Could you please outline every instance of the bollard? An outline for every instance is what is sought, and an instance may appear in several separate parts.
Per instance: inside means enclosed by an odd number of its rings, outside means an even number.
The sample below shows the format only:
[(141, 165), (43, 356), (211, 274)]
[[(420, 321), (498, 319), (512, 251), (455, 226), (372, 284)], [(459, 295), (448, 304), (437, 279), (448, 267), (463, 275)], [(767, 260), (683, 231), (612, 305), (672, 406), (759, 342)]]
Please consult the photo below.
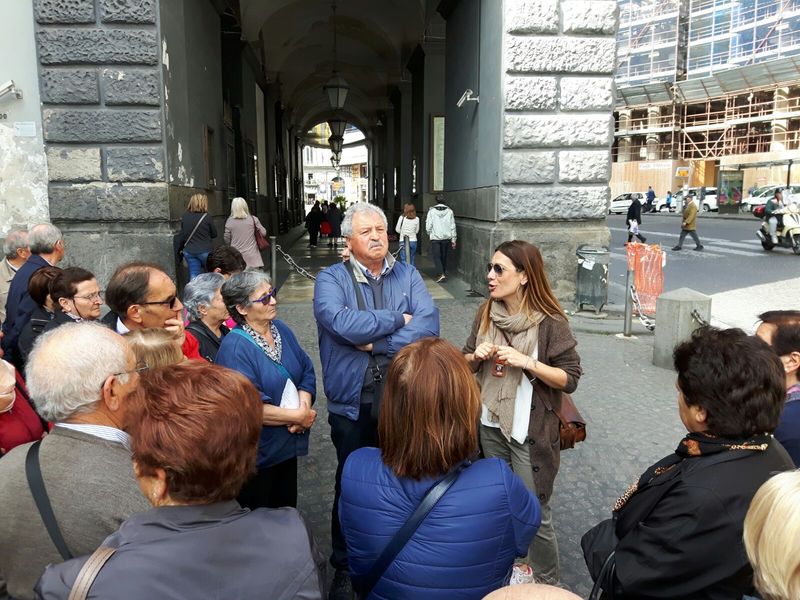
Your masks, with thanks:
[(709, 322), (711, 318), (711, 297), (688, 288), (683, 288), (661, 294), (656, 301), (657, 326), (655, 332), (653, 351), (653, 365), (664, 368), (673, 369), (673, 351), (676, 346), (690, 338), (691, 334), (705, 322)]
[(270, 243), (270, 275), (272, 282), (273, 286), (277, 286), (277, 237), (273, 235), (269, 237)]
[(405, 257), (405, 262), (406, 264), (410, 264), (410, 241), (408, 236), (404, 236), (403, 243), (404, 243)]
[(623, 335), (626, 337), (631, 337), (632, 333), (632, 308), (631, 285), (634, 273), (633, 270), (628, 269), (626, 274), (625, 297), (624, 312)]

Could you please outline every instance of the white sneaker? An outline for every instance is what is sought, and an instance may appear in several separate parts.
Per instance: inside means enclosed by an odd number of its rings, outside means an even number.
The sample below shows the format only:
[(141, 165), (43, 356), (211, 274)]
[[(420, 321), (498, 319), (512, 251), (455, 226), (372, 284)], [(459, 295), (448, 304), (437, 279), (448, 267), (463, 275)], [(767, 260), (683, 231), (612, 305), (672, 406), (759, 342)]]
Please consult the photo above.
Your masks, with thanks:
[(511, 585), (534, 583), (534, 577), (532, 569), (529, 565), (522, 563), (518, 563), (513, 566), (510, 582)]
[(778, 240), (777, 236), (772, 236), (772, 243), (774, 244), (778, 244)]

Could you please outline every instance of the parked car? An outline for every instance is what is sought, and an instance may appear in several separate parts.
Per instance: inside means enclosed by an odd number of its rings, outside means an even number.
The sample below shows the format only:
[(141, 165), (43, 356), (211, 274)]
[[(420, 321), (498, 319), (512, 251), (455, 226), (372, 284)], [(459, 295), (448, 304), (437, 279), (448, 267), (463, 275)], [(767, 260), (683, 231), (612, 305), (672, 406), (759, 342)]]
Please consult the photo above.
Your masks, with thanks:
[(751, 212), (757, 207), (765, 205), (767, 201), (774, 196), (775, 190), (782, 189), (784, 202), (787, 204), (800, 194), (800, 185), (792, 185), (788, 187), (781, 185), (773, 185), (760, 188), (742, 202), (742, 209)]
[[(694, 187), (688, 189), (688, 195), (698, 200), (698, 209), (704, 212), (718, 211), (717, 188), (713, 187)], [(673, 207), (677, 205), (683, 206), (684, 202), (684, 190), (679, 190), (673, 197), (672, 203)], [(658, 211), (666, 210), (666, 203), (664, 199), (659, 199)]]
[(625, 214), (635, 198), (639, 199), (644, 207), (646, 200), (646, 192), (631, 192), (627, 193), (624, 193), (614, 198), (611, 202), (608, 210), (609, 214)]

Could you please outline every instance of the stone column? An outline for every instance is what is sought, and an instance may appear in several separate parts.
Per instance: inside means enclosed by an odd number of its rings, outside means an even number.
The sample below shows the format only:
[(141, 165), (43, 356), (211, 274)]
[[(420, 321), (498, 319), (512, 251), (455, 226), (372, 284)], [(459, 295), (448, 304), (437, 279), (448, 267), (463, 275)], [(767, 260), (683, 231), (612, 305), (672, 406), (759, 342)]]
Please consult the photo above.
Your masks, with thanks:
[[(770, 151), (775, 152), (783, 152), (786, 148), (788, 124), (788, 119), (780, 118), (772, 121), (771, 125), (772, 129), (772, 136), (771, 140)], [(774, 93), (774, 102), (773, 109), (775, 113), (779, 113), (786, 112), (788, 107), (789, 91), (789, 87), (778, 87)]]
[(169, 272), (174, 272), (167, 184), (165, 180), (159, 34), (157, 24), (157, 1), (121, 2), (113, 0), (75, 0), (71, 2), (34, 1), (44, 137), (48, 163), (50, 217), (65, 232), (67, 263), (89, 268), (105, 283), (118, 264), (133, 260), (151, 260), (163, 265)]
[[(660, 133), (648, 133), (646, 137), (646, 160), (656, 160), (660, 159)], [(660, 127), (661, 108), (658, 106), (650, 106), (647, 110), (648, 117), (647, 128), (650, 129), (654, 129)]]
[(482, 289), (485, 284), (485, 260), (492, 248), (504, 240), (518, 238), (532, 241), (541, 249), (556, 294), (562, 302), (574, 299), (577, 264), (576, 248), (584, 244), (608, 245), (610, 238), (605, 219), (609, 199), (610, 151), (613, 138), (613, 77), (616, 56), (617, 4), (615, 0), (504, 0), (503, 60), (505, 105), (502, 147), (502, 168), (498, 208), (498, 222), (476, 227), (477, 247), (483, 250), (480, 262), (470, 261), (465, 267), (470, 282)]

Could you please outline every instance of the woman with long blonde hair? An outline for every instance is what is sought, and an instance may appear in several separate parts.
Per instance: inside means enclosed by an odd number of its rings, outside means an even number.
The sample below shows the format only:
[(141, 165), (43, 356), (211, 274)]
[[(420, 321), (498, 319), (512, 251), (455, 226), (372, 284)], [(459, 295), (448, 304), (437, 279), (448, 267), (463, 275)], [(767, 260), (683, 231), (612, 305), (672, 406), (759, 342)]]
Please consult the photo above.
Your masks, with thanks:
[(560, 409), (562, 393), (574, 391), (581, 375), (580, 358), (575, 349), (577, 344), (564, 313), (550, 287), (538, 247), (524, 241), (514, 240), (499, 244), (487, 268), (489, 299), (478, 311), (469, 337), (462, 351), (481, 385), (482, 406), (480, 432), (481, 445), (485, 456), (503, 458), (542, 504), (542, 524), (530, 547), (527, 559), (537, 581), (554, 584), (559, 580), (558, 549), (549, 502), (559, 464), (560, 442), (559, 436), (560, 420), (554, 411)]

